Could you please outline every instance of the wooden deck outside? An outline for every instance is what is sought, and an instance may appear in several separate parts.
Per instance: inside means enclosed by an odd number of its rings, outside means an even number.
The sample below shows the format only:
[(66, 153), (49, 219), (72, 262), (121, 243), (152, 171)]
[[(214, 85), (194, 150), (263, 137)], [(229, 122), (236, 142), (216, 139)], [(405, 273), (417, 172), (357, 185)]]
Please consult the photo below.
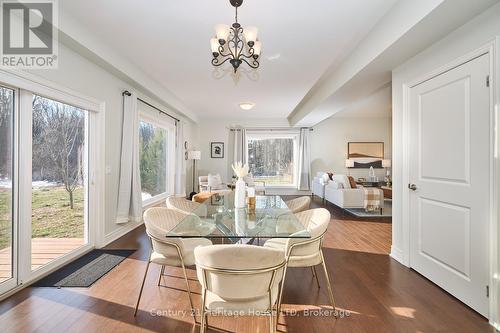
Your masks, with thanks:
[[(34, 238), (32, 241), (32, 271), (63, 255), (83, 245), (85, 240), (82, 238)], [(3, 282), (11, 277), (11, 247), (0, 250), (0, 282)]]

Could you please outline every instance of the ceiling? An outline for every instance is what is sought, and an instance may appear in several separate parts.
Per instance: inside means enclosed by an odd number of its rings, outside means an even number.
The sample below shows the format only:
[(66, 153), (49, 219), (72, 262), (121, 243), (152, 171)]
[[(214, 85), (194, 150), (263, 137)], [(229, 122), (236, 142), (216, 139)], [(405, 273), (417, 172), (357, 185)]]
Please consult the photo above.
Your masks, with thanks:
[[(239, 21), (243, 26), (254, 25), (259, 28), (259, 37), (264, 45), (260, 68), (255, 72), (244, 73), (237, 79), (228, 72), (220, 78), (216, 75), (225, 73), (221, 69), (217, 74), (210, 63), (211, 57), (209, 41), (213, 34), (213, 26), (218, 23), (232, 24), (234, 17), (234, 9), (227, 0), (194, 0), (190, 1), (174, 0), (165, 1), (151, 0), (123, 0), (60, 0), (61, 15), (67, 13), (87, 28), (89, 33), (99, 37), (105, 43), (175, 95), (193, 112), (200, 118), (286, 118), (326, 70), (341, 63), (382, 17), (398, 0), (245, 0), (239, 11)], [(239, 110), (238, 104), (247, 101), (255, 103), (255, 108), (250, 111)]]
[(391, 84), (386, 84), (371, 95), (354, 103), (350, 104), (345, 108), (332, 115), (335, 117), (342, 117), (365, 118), (375, 117), (378, 118), (388, 118), (392, 117), (392, 88)]

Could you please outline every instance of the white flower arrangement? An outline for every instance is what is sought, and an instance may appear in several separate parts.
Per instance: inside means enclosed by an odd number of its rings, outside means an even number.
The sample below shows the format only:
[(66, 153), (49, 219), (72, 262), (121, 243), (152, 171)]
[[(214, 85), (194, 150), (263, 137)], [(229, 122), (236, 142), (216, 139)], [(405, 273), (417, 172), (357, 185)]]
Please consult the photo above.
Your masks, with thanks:
[(241, 162), (237, 162), (231, 166), (234, 172), (238, 177), (238, 178), (242, 178), (248, 175), (249, 171), (249, 168), (247, 164), (246, 163), (244, 164)]

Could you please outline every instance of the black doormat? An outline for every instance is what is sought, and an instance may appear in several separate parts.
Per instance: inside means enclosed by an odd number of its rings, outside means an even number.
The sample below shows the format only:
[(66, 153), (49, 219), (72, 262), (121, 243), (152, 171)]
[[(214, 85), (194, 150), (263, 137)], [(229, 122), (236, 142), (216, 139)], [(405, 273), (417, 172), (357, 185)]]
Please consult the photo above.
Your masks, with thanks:
[(137, 250), (117, 249), (99, 249), (92, 251), (72, 262), (54, 272), (33, 284), (34, 287), (89, 287), (119, 264)]

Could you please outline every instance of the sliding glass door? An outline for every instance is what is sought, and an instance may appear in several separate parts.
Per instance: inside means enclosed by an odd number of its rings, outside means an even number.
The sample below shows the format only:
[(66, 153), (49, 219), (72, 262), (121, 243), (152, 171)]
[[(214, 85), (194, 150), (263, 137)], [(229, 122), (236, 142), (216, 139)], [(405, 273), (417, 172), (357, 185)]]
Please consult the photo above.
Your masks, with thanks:
[(33, 94), (32, 107), (32, 161), (31, 176), (32, 180), (31, 195), (32, 200), (31, 215), (31, 269), (35, 270), (56, 259), (76, 249), (85, 243), (84, 231), (86, 230), (86, 168), (87, 162), (85, 145), (86, 129), (86, 111), (76, 107)]
[(0, 86), (0, 293), (3, 289), (7, 289), (6, 285), (15, 283), (16, 272), (15, 271), (15, 255), (16, 249), (15, 245), (13, 200), (14, 196), (14, 170), (13, 166), (14, 158), (14, 122), (15, 100), (15, 90), (6, 87)]
[(97, 231), (105, 229), (97, 225), (97, 220), (102, 218), (98, 190), (104, 188), (95, 181), (103, 181), (95, 172), (95, 166), (103, 156), (99, 145), (99, 116), (100, 105), (92, 100), (39, 84), (34, 81), (0, 71), (0, 138), (0, 296), (11, 289), (35, 280), (91, 249), (98, 236)]

